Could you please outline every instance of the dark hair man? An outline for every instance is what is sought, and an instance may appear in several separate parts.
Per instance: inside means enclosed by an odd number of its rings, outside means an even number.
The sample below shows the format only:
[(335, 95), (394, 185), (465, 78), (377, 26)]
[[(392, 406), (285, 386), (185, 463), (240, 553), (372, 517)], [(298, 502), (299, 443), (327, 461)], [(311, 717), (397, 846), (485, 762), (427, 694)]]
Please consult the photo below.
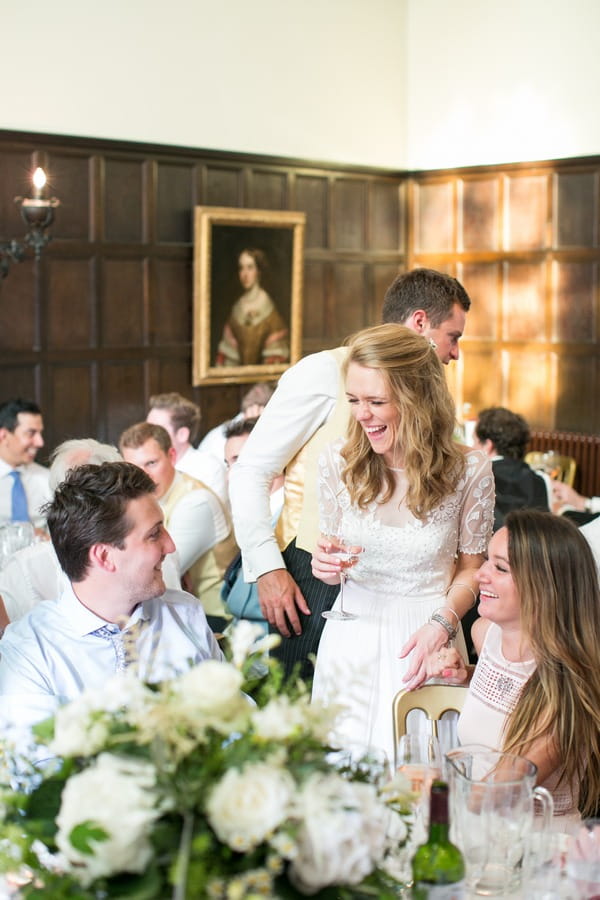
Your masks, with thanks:
[(166, 591), (161, 570), (164, 558), (175, 547), (163, 524), (163, 514), (154, 496), (154, 483), (141, 469), (124, 461), (97, 465), (83, 465), (70, 470), (47, 507), (48, 525), (56, 554), (68, 581), (58, 599), (38, 604), (28, 615), (7, 627), (0, 648), (0, 707), (6, 726), (26, 727), (51, 715), (59, 704), (72, 700), (88, 688), (100, 688), (111, 675), (132, 664), (141, 679), (154, 682), (169, 677), (204, 659), (222, 657), (201, 607), (193, 597), (181, 591)]
[[(308, 356), (286, 371), (230, 474), (230, 495), (237, 541), (241, 548), (246, 582), (257, 581), (261, 608), (272, 630), (279, 631), (285, 638), (276, 652), (284, 662), (288, 673), (297, 660), (304, 663), (303, 674), (311, 675), (311, 666), (305, 662), (310, 652), (315, 654), (324, 622), (320, 613), (333, 605), (338, 589), (312, 578), (311, 556), (319, 532), (316, 492), (318, 455), (325, 444), (344, 434), (348, 420), (348, 406), (341, 374), (341, 365), (348, 351), (343, 347)], [(459, 358), (458, 344), (463, 332), (470, 300), (462, 285), (453, 277), (433, 270), (420, 268), (398, 276), (386, 291), (382, 320), (403, 324), (432, 341), (442, 362), (446, 364)], [(269, 491), (273, 478), (285, 469), (286, 502), (275, 533), (270, 522)]]
[(41, 529), (45, 527), (45, 521), (40, 509), (50, 497), (48, 482), (48, 470), (34, 462), (38, 450), (44, 446), (42, 417), (40, 407), (33, 402), (16, 398), (0, 404), (0, 520), (9, 521), (31, 521), (36, 528)]

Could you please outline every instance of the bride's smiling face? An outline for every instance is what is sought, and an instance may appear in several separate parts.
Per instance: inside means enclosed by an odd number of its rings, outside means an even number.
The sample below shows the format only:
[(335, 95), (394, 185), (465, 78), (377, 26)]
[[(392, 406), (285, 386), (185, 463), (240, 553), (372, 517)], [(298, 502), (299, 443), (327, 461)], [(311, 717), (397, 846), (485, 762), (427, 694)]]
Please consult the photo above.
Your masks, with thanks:
[(246, 290), (251, 289), (259, 280), (259, 272), (254, 258), (249, 253), (242, 253), (239, 258), (238, 267), (239, 277), (242, 287)]
[(346, 379), (346, 393), (350, 406), (352, 415), (365, 432), (375, 453), (381, 454), (388, 465), (393, 466), (395, 454), (395, 438), (399, 421), (399, 412), (393, 403), (385, 380), (381, 372), (375, 369), (361, 366), (356, 363), (350, 363)]

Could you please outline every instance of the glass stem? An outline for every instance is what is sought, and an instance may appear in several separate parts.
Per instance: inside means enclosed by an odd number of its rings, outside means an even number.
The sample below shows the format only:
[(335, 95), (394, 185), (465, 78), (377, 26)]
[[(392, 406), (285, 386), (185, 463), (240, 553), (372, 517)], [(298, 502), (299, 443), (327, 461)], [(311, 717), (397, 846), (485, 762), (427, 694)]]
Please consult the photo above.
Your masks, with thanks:
[(340, 573), (340, 611), (342, 615), (345, 615), (344, 604), (344, 586), (346, 578), (344, 571), (342, 570)]

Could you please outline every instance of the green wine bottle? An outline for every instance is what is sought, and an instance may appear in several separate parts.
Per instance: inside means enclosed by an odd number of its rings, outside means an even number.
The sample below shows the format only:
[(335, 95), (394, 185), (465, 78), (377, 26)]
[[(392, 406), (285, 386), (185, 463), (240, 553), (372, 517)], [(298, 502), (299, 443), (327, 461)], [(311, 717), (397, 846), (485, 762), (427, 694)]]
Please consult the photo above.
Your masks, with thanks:
[(461, 900), (465, 895), (464, 876), (465, 872), (464, 861), (460, 850), (449, 841), (448, 787), (445, 782), (435, 780), (432, 785), (430, 803), (430, 819), (428, 841), (418, 847), (412, 861), (413, 886), (412, 895), (415, 900)]

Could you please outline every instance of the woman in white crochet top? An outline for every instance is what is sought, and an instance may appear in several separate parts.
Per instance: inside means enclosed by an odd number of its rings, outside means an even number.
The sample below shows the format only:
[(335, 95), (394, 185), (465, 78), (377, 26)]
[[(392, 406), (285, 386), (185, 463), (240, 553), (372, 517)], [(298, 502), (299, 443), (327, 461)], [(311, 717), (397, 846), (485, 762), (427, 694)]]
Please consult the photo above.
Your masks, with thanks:
[[(505, 525), (490, 540), (488, 558), (477, 574), (480, 590), (480, 617), (473, 626), (472, 638), (479, 657), (457, 729), (461, 743), (477, 743), (527, 757), (538, 766), (538, 781), (553, 793), (556, 816), (574, 816), (595, 813), (600, 797), (600, 593), (597, 570), (590, 547), (576, 527), (566, 519), (530, 508), (509, 513)], [(429, 658), (429, 673), (457, 683), (469, 679), (468, 668), (456, 650), (447, 648)]]

